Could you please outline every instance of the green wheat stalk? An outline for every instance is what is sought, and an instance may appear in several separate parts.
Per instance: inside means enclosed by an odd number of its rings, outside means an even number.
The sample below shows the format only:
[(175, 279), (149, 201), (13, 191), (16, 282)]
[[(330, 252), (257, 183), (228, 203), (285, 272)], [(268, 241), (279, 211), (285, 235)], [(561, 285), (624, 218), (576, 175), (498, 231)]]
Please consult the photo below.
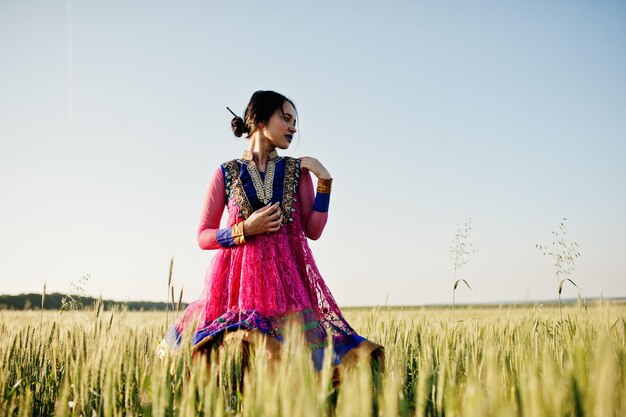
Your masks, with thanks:
[(177, 305), (176, 312), (179, 313), (181, 308), (183, 295), (183, 288), (181, 287), (179, 294), (178, 302)]
[[(168, 277), (167, 283), (166, 304), (166, 330), (169, 326), (169, 297), (170, 289), (172, 285), (172, 279), (173, 271), (174, 259), (175, 258), (171, 257), (170, 261)], [(172, 307), (173, 309), (173, 304)]]
[(577, 242), (566, 239), (566, 222), (567, 218), (562, 218), (557, 230), (552, 230), (553, 240), (551, 245), (536, 244), (536, 246), (542, 253), (542, 255), (552, 257), (554, 261), (555, 274), (557, 283), (557, 288), (559, 305), (560, 319), (563, 320), (562, 311), (562, 301), (561, 296), (564, 284), (568, 282), (580, 289), (580, 288), (570, 277), (575, 267), (575, 262), (576, 258), (580, 257), (579, 246)]
[(473, 291), (466, 280), (457, 278), (460, 271), (463, 268), (470, 262), (470, 255), (477, 253), (478, 251), (470, 240), (471, 234), (471, 217), (468, 217), (462, 227), (461, 225), (457, 225), (457, 230), (450, 246), (450, 257), (453, 264), (453, 280), (452, 299), (453, 303), (452, 316), (453, 323), (455, 318), (456, 290), (460, 283), (464, 283), (471, 291)]
[(40, 325), (40, 334), (41, 332), (43, 321), (43, 315), (46, 292), (46, 289), (47, 283), (45, 280), (44, 283), (41, 299), (41, 306)]

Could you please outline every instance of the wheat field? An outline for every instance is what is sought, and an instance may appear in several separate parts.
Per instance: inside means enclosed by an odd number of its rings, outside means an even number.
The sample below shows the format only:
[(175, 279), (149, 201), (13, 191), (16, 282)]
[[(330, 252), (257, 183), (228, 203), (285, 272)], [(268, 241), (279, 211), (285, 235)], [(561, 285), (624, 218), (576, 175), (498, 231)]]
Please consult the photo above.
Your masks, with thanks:
[(0, 312), (0, 416), (235, 416), (504, 416), (626, 416), (626, 394), (625, 304), (603, 302), (588, 306), (567, 305), (561, 322), (558, 308), (529, 306), (457, 308), (455, 323), (450, 308), (396, 308), (348, 309), (344, 313), (357, 332), (386, 347), (386, 366), (383, 374), (372, 373), (367, 362), (347, 371), (339, 387), (333, 389), (331, 361), (327, 360), (321, 372), (316, 372), (298, 333), (292, 332), (283, 345), (282, 359), (271, 369), (261, 349), (254, 351), (248, 368), (242, 368), (236, 346), (227, 346), (210, 361), (193, 359), (188, 349), (161, 358), (155, 353), (166, 328), (166, 313), (88, 310), (64, 312)]

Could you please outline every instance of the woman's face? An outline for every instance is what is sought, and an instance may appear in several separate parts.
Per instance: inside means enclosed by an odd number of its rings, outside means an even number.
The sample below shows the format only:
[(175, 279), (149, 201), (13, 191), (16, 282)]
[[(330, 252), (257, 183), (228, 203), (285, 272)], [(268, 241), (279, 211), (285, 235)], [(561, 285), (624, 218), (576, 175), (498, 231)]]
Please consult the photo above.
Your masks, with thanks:
[(295, 109), (289, 101), (285, 101), (281, 113), (280, 109), (275, 112), (269, 120), (266, 126), (262, 130), (263, 134), (274, 147), (281, 149), (287, 149), (289, 146), (296, 132), (296, 114)]

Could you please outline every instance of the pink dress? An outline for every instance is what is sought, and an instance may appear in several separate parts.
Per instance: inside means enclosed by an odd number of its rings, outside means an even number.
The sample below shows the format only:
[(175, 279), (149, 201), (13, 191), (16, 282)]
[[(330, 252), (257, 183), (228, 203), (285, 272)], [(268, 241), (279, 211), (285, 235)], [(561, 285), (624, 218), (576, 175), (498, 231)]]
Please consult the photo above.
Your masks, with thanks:
[[(346, 353), (366, 340), (355, 332), (346, 321), (319, 272), (306, 239), (317, 240), (325, 227), (330, 194), (319, 193), (315, 196), (311, 176), (307, 170), (301, 171), (299, 159), (278, 156), (274, 150), (270, 155), (265, 173), (259, 172), (249, 152), (244, 152), (244, 157), (223, 163), (214, 173), (204, 200), (197, 241), (201, 248), (218, 250), (206, 275), (204, 291), (200, 299), (190, 304), (169, 331), (166, 339), (173, 348), (179, 347), (182, 333), (191, 325), (195, 326), (191, 344), (196, 345), (208, 339), (218, 341), (226, 332), (238, 330), (258, 330), (282, 342), (284, 326), (288, 319), (295, 318), (300, 322), (312, 351), (312, 359), (318, 370), (321, 365), (328, 334), (332, 336), (334, 357), (333, 362), (338, 365)], [(246, 243), (236, 245), (230, 227), (244, 220), (259, 208), (278, 201), (283, 214), (283, 224), (277, 232), (246, 237)], [(225, 206), (228, 211), (228, 227), (220, 229), (220, 222)]]

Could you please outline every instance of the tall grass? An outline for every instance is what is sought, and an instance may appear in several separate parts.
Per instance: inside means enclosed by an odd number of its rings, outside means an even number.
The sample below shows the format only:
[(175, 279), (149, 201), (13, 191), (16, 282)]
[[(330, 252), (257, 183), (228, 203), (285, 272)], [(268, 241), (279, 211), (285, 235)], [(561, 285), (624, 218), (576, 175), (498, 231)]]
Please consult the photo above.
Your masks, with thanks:
[[(174, 260), (173, 256), (170, 260), (168, 278), (167, 283), (166, 304), (166, 327), (170, 326), (169, 325), (169, 300), (170, 288), (173, 294), (172, 280), (174, 261)], [(172, 304), (172, 308), (175, 308), (174, 307)], [(172, 298), (173, 299), (173, 295)], [(173, 301), (172, 302), (173, 305)]]
[(472, 228), (471, 225), (471, 217), (468, 217), (462, 227), (461, 225), (457, 225), (457, 230), (450, 245), (450, 256), (453, 266), (452, 310), (452, 321), (454, 322), (455, 318), (456, 300), (456, 290), (460, 283), (464, 283), (472, 292), (472, 290), (467, 280), (458, 278), (458, 275), (463, 268), (470, 262), (470, 256), (478, 252), (470, 238)]
[(586, 314), (575, 305), (563, 306), (564, 319), (560, 321), (558, 308), (464, 308), (464, 321), (452, 324), (450, 309), (363, 309), (346, 311), (347, 319), (359, 332), (386, 346), (386, 371), (377, 389), (372, 388), (372, 375), (366, 363), (347, 372), (340, 387), (334, 391), (329, 355), (320, 373), (316, 372), (298, 334), (291, 334), (283, 345), (282, 360), (272, 367), (261, 350), (253, 350), (249, 368), (244, 368), (239, 359), (240, 344), (226, 345), (209, 361), (193, 360), (188, 349), (159, 360), (155, 350), (165, 331), (161, 314), (115, 311), (116, 320), (91, 311), (45, 312), (41, 329), (39, 312), (0, 312), (0, 416), (61, 415), (90, 416), (322, 416), (326, 415), (347, 416), (615, 416), (626, 415), (626, 358), (625, 323), (626, 304), (590, 304)]
[(553, 240), (550, 245), (546, 245), (536, 244), (536, 247), (541, 251), (544, 256), (549, 256), (553, 258), (557, 285), (557, 290), (561, 320), (563, 319), (562, 312), (562, 305), (561, 296), (564, 284), (569, 282), (580, 290), (580, 288), (570, 277), (575, 268), (576, 258), (581, 256), (578, 243), (567, 238), (566, 227), (567, 218), (562, 218), (557, 230), (552, 230)]

